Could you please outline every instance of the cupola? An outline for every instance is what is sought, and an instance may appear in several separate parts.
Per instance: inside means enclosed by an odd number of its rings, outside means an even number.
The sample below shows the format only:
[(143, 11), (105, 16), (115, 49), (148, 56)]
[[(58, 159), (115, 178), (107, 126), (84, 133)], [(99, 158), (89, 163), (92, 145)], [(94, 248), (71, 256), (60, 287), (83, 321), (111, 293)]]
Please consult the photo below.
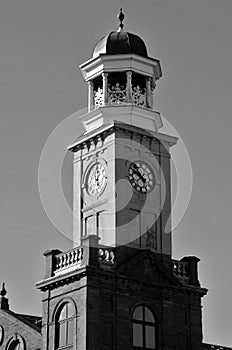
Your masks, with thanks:
[[(80, 66), (83, 77), (88, 84), (88, 112), (107, 107), (136, 107), (143, 109), (143, 113), (147, 114), (149, 119), (150, 112), (153, 111), (153, 92), (155, 88), (156, 82), (162, 75), (160, 61), (148, 56), (146, 45), (143, 40), (137, 35), (125, 31), (123, 21), (125, 17), (121, 8), (118, 16), (119, 24), (118, 30), (110, 33), (98, 41), (93, 50), (92, 58)], [(161, 124), (160, 116), (154, 111), (152, 117), (154, 119), (154, 113), (156, 113), (157, 125), (152, 125), (157, 131)], [(113, 113), (120, 114), (119, 111)]]
[(94, 49), (93, 54), (93, 58), (101, 54), (125, 54), (132, 53), (137, 54), (141, 56), (147, 57), (147, 51), (146, 46), (143, 40), (138, 36), (134, 34), (124, 31), (123, 28), (124, 26), (123, 21), (125, 17), (123, 13), (121, 8), (118, 17), (120, 22), (118, 31), (114, 31), (104, 37), (100, 40), (99, 40)]

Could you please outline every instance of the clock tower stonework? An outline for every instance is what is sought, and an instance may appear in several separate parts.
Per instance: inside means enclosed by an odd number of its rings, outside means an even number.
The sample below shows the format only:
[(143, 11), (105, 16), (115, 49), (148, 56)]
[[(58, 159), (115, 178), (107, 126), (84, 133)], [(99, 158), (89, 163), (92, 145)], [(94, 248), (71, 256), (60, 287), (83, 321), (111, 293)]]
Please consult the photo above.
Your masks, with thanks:
[(207, 291), (201, 287), (198, 278), (197, 264), (199, 259), (193, 256), (185, 257), (179, 261), (172, 260), (171, 239), (171, 193), (170, 148), (176, 144), (177, 138), (161, 133), (162, 122), (160, 114), (154, 111), (153, 94), (156, 84), (162, 74), (159, 60), (148, 57), (144, 41), (139, 37), (124, 30), (123, 20), (124, 16), (121, 10), (119, 17), (119, 28), (100, 40), (96, 45), (91, 59), (80, 66), (84, 79), (88, 84), (88, 112), (80, 118), (86, 130), (84, 134), (72, 143), (68, 149), (74, 153), (73, 172), (74, 176), (73, 185), (74, 247), (69, 253), (53, 250), (45, 252), (46, 260), (46, 271), (44, 280), (36, 284), (43, 293), (43, 350), (60, 349), (66, 348), (80, 350), (144, 350), (149, 349), (178, 350), (202, 350), (202, 338), (201, 298)]

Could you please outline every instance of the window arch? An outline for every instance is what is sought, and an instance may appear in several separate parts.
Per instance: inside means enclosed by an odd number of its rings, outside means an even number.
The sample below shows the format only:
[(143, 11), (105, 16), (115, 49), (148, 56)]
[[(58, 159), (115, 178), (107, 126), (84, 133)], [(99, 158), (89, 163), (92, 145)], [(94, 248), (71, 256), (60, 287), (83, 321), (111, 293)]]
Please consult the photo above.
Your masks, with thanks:
[(74, 343), (74, 329), (75, 311), (74, 307), (71, 302), (66, 302), (60, 306), (56, 315), (56, 327), (55, 344), (56, 349), (67, 348), (72, 348)]
[(25, 350), (26, 348), (24, 339), (20, 336), (21, 335), (16, 334), (15, 335), (10, 341), (7, 347), (7, 350)]
[(133, 349), (137, 350), (158, 349), (157, 346), (157, 323), (153, 313), (152, 312), (148, 307), (144, 305), (140, 305), (135, 308), (133, 312)]

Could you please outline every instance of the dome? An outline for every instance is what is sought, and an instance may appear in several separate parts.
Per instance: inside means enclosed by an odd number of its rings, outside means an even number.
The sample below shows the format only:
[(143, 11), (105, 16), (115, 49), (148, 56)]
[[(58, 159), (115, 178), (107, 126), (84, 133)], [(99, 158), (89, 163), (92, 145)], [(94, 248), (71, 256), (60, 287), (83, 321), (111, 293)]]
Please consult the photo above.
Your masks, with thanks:
[(114, 31), (109, 34), (98, 41), (94, 48), (93, 53), (93, 59), (101, 54), (106, 54), (110, 55), (117, 54), (136, 54), (144, 57), (148, 57), (147, 52), (146, 46), (143, 40), (138, 36), (134, 34), (127, 32), (123, 30)]

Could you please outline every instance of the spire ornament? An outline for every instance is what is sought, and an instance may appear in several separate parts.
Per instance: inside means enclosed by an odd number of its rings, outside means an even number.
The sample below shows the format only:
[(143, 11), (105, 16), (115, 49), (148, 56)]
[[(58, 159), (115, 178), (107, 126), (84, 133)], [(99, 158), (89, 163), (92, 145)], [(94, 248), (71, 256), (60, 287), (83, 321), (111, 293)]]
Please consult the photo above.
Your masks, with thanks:
[(122, 8), (120, 8), (120, 11), (117, 17), (120, 23), (119, 24), (119, 31), (123, 30), (124, 24), (122, 23), (125, 17), (125, 16), (122, 11)]
[(4, 297), (5, 297), (6, 293), (7, 295), (7, 290), (5, 288), (5, 284), (3, 281), (2, 286), (2, 288), (0, 292), (1, 296)]
[(9, 307), (8, 298), (5, 297), (7, 293), (7, 290), (5, 288), (5, 284), (3, 281), (2, 286), (0, 293), (0, 309), (10, 310), (9, 309)]

